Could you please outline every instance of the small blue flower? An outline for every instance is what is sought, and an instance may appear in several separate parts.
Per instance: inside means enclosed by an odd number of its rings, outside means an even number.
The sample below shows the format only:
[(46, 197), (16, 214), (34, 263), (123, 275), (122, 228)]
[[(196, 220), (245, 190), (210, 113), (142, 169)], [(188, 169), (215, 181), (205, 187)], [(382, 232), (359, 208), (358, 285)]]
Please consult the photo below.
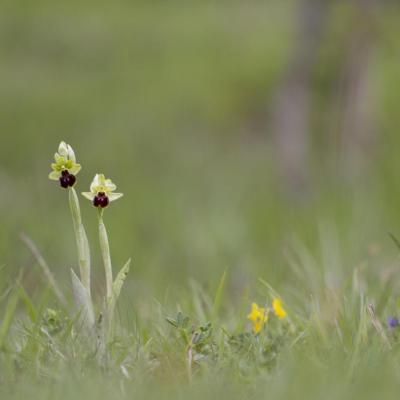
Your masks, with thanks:
[(391, 316), (389, 317), (388, 318), (387, 322), (390, 328), (397, 328), (395, 327), (399, 326), (399, 319), (397, 317)]

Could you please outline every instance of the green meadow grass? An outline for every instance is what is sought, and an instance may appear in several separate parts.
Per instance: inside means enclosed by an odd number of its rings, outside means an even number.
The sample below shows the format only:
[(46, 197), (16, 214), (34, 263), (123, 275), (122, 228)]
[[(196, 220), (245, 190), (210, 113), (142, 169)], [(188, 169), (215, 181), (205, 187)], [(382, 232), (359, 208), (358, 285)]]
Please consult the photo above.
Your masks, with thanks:
[[(23, 271), (16, 281), (4, 284), (2, 290), (2, 323), (0, 333), (1, 357), (1, 398), (106, 398), (198, 398), (224, 396), (231, 398), (374, 398), (378, 396), (394, 396), (397, 392), (399, 368), (399, 332), (386, 326), (386, 317), (397, 313), (395, 269), (387, 267), (374, 272), (372, 256), (337, 281), (331, 272), (328, 259), (318, 265), (312, 255), (302, 244), (293, 245), (289, 265), (291, 277), (279, 294), (262, 278), (247, 294), (234, 299), (228, 289), (229, 271), (222, 275), (215, 291), (207, 290), (195, 281), (191, 281), (176, 294), (177, 304), (166, 293), (162, 302), (156, 300), (133, 307), (128, 292), (119, 307), (117, 331), (114, 339), (108, 346), (106, 359), (99, 359), (96, 339), (86, 337), (75, 307), (71, 304), (63, 305), (55, 299), (48, 285), (42, 285), (42, 295), (34, 299), (25, 291)], [(288, 317), (281, 319), (271, 316), (260, 334), (254, 336), (246, 318), (250, 308), (250, 299), (266, 304), (276, 295), (284, 299)], [(330, 256), (338, 256), (333, 249), (322, 246)], [(189, 348), (192, 352), (189, 364)]]

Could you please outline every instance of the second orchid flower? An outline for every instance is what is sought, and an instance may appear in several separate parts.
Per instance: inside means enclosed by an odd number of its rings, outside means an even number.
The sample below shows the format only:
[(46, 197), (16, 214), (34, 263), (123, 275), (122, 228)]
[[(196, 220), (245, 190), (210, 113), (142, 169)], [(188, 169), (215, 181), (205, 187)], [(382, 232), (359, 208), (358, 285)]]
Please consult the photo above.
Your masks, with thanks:
[(93, 202), (91, 203), (96, 207), (104, 208), (108, 206), (110, 202), (114, 201), (122, 197), (124, 195), (121, 193), (113, 193), (116, 189), (116, 185), (109, 179), (105, 178), (104, 174), (96, 174), (90, 186), (90, 192), (83, 192), (82, 195), (89, 200)]

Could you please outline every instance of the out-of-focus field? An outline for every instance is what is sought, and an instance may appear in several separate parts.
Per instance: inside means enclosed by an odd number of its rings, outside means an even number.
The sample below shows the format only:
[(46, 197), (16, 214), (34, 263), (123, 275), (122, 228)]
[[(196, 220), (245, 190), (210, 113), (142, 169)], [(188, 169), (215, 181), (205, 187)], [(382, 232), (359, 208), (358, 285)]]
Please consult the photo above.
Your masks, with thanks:
[[(362, 166), (355, 174), (344, 166), (340, 144), (332, 132), (338, 118), (332, 94), (339, 81), (334, 79), (341, 66), (341, 46), (351, 32), (355, 11), (343, 2), (333, 2), (313, 77), (307, 184), (292, 190), (280, 168), (271, 112), (296, 42), (296, 1), (177, 1), (73, 2), (4, 1), (0, 6), (0, 242), (1, 290), (14, 281), (21, 269), (25, 270), (24, 287), (32, 299), (39, 299), (46, 284), (30, 254), (18, 237), (23, 231), (35, 241), (67, 295), (70, 291), (69, 269), (76, 266), (76, 251), (66, 194), (47, 178), (54, 153), (61, 139), (72, 145), (83, 168), (78, 177), (78, 191), (87, 191), (95, 173), (102, 172), (111, 177), (125, 197), (108, 208), (105, 216), (116, 268), (132, 257), (132, 270), (121, 297), (121, 307), (127, 321), (139, 319), (146, 328), (156, 317), (150, 311), (159, 304), (163, 314), (189, 302), (194, 285), (214, 294), (224, 272), (228, 271), (223, 306), (231, 328), (245, 323), (248, 303), (264, 297), (257, 278), (265, 278), (294, 305), (303, 297), (299, 309), (306, 310), (312, 290), (322, 282), (335, 289), (352, 278), (355, 269), (367, 269), (372, 281), (366, 296), (374, 300), (381, 295), (381, 283), (392, 277), (393, 308), (399, 291), (397, 250), (387, 233), (400, 234), (399, 148), (400, 138), (399, 20), (400, 11), (394, 1), (384, 4), (374, 24), (373, 56), (370, 63), (369, 82), (373, 94), (374, 138), (367, 151), (361, 152)], [(96, 211), (82, 198), (82, 213), (92, 245), (95, 295), (100, 296), (103, 285), (103, 271), (97, 244)], [(293, 273), (294, 257), (307, 266), (308, 274)], [(197, 382), (202, 397), (208, 386), (206, 381)], [(282, 394), (280, 383), (274, 380), (275, 395)], [(321, 392), (304, 389), (305, 397)]]
[[(186, 283), (189, 276), (211, 284), (228, 266), (232, 279), (237, 275), (241, 284), (263, 274), (281, 281), (287, 279), (281, 248), (294, 236), (313, 246), (318, 242), (318, 224), (322, 221), (334, 225), (340, 240), (356, 262), (364, 257), (369, 245), (376, 242), (387, 247), (386, 230), (397, 231), (399, 191), (396, 179), (399, 165), (397, 154), (399, 115), (397, 108), (400, 94), (397, 67), (398, 42), (396, 38), (398, 16), (390, 7), (383, 16), (373, 78), (378, 89), (379, 131), (376, 149), (361, 177), (349, 185), (342, 184), (336, 175), (337, 165), (329, 166), (328, 157), (340, 160), (334, 149), (320, 148), (323, 154), (309, 160), (313, 182), (304, 194), (285, 194), (276, 166), (267, 110), (285, 66), (289, 46), (295, 32), (293, 6), (290, 2), (221, 3), (137, 2), (101, 4), (74, 2), (60, 4), (43, 2), (4, 2), (1, 14), (1, 92), (0, 97), (1, 129), (1, 262), (14, 269), (27, 263), (27, 256), (18, 240), (18, 234), (22, 229), (35, 239), (53, 268), (60, 274), (75, 261), (71, 223), (66, 208), (66, 197), (46, 178), (53, 153), (62, 139), (72, 144), (83, 166), (78, 189), (86, 190), (95, 172), (103, 172), (112, 177), (126, 197), (107, 213), (114, 255), (121, 263), (129, 254), (134, 258), (136, 293)], [(345, 35), (349, 27), (341, 26), (343, 17), (338, 11), (331, 22), (333, 33), (326, 40), (322, 70), (332, 58), (334, 64), (335, 38)], [(88, 203), (83, 210), (86, 223), (94, 227), (95, 216)], [(316, 139), (326, 137), (327, 131), (314, 132)]]

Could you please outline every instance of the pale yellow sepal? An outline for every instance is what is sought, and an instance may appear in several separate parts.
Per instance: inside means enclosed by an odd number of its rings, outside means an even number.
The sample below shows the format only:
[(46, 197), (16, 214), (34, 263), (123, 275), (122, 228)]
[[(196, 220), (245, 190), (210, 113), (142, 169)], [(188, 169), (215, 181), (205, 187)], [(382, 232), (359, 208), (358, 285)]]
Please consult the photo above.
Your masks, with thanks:
[(64, 142), (61, 142), (58, 149), (54, 156), (55, 163), (51, 164), (52, 171), (49, 175), (49, 179), (54, 180), (58, 180), (61, 176), (63, 171), (67, 170), (70, 174), (77, 175), (81, 169), (81, 165), (76, 162), (76, 157), (72, 147)]
[(96, 174), (90, 186), (90, 192), (83, 192), (82, 194), (87, 200), (93, 201), (96, 195), (100, 193), (104, 193), (108, 198), (110, 202), (117, 200), (123, 196), (123, 193), (115, 193), (114, 191), (117, 187), (111, 180), (106, 178), (104, 174)]

